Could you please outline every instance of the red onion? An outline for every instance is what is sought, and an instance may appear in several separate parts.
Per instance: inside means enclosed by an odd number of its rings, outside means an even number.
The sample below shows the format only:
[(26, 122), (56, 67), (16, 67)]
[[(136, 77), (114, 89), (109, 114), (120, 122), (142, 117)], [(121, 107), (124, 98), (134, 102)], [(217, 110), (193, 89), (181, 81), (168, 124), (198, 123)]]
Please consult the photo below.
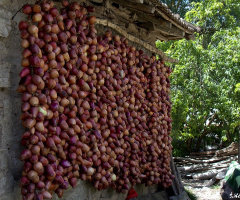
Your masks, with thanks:
[(24, 14), (29, 15), (32, 13), (32, 7), (28, 4), (27, 4), (23, 6), (22, 11)]
[(70, 161), (64, 160), (61, 162), (61, 165), (65, 168), (67, 168), (71, 166), (72, 165), (68, 162)]

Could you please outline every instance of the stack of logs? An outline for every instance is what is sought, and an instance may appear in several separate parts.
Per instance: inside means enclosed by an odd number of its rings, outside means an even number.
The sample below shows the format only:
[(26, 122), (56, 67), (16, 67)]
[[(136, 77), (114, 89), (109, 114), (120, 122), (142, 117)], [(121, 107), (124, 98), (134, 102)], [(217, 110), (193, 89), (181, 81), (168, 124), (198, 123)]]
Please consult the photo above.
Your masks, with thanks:
[(204, 180), (210, 179), (214, 177), (220, 172), (228, 168), (229, 164), (233, 161), (237, 161), (238, 157), (237, 155), (238, 153), (238, 144), (236, 143), (232, 143), (231, 145), (225, 148), (224, 149), (204, 152), (199, 152), (191, 153), (190, 156), (186, 157), (175, 157), (174, 160), (183, 178), (195, 179)]

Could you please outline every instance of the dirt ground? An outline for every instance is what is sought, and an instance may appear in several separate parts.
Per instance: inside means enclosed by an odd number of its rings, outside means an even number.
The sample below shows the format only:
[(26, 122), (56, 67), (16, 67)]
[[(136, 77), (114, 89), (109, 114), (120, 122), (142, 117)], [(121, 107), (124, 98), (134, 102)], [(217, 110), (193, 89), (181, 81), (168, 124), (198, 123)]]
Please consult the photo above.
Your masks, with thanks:
[(184, 179), (182, 180), (185, 187), (186, 188), (191, 191), (191, 192), (197, 196), (197, 200), (222, 200), (221, 196), (220, 195), (220, 186), (218, 185), (219, 186), (204, 187), (204, 181), (198, 180), (188, 179)]

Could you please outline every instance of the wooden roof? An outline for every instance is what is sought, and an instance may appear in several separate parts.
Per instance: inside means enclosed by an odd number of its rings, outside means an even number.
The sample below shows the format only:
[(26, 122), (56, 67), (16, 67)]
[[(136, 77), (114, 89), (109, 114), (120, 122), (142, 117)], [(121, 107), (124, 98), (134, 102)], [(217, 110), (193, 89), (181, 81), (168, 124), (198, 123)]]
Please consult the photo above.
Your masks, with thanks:
[[(195, 39), (194, 33), (200, 32), (200, 28), (188, 22), (183, 19), (177, 14), (172, 13), (170, 9), (168, 9), (167, 5), (163, 3), (159, 0), (76, 0), (81, 2), (88, 6), (94, 6), (95, 10), (94, 14), (97, 18), (97, 24), (110, 28), (127, 38), (131, 41), (142, 46), (146, 49), (152, 52), (157, 54), (166, 61), (172, 62), (173, 63), (178, 61), (174, 59), (167, 57), (161, 50), (157, 49), (155, 44), (156, 40), (166, 41), (173, 40), (178, 40), (182, 39), (193, 40)], [(54, 0), (57, 1), (62, 1), (60, 0)]]
[[(167, 5), (163, 3), (159, 0), (91, 0), (86, 2), (95, 4), (96, 11), (106, 17), (113, 22), (124, 22), (127, 29), (133, 29), (135, 28), (141, 31), (148, 31), (151, 35), (155, 35), (159, 39), (164, 41), (171, 40), (176, 40), (184, 38), (187, 39), (194, 39), (194, 32), (199, 32), (200, 28), (193, 25), (189, 23), (184, 20), (177, 14), (172, 13), (170, 9), (168, 9)], [(135, 30), (136, 32), (135, 34), (140, 31)], [(134, 32), (134, 29), (130, 31)]]
[(167, 58), (163, 52), (157, 49), (155, 43), (158, 39), (162, 41), (185, 39), (189, 40), (191, 39), (195, 39), (194, 34), (195, 32), (199, 32), (200, 28), (184, 20), (177, 14), (172, 13), (170, 9), (163, 3), (159, 0), (86, 0), (83, 2), (87, 5), (95, 7), (95, 11), (94, 15), (98, 17), (97, 23), (104, 26), (108, 26), (126, 37), (130, 40), (134, 42), (139, 44), (152, 52), (159, 54), (164, 60), (171, 62), (176, 62), (176, 60), (169, 58)]

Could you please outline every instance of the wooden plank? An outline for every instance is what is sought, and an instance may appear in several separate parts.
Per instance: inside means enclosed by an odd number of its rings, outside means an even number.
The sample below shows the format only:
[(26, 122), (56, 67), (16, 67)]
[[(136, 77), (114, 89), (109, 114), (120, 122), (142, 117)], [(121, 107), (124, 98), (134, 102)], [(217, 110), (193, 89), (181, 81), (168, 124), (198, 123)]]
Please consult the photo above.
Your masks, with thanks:
[(152, 15), (155, 11), (155, 7), (154, 6), (146, 5), (144, 3), (144, 5), (141, 3), (136, 3), (128, 1), (122, 0), (113, 0), (111, 1), (122, 6), (126, 7), (130, 9), (141, 11), (147, 13), (152, 13)]
[(163, 60), (173, 63), (177, 63), (178, 61), (175, 59), (167, 57), (163, 52), (155, 47), (152, 46), (138, 38), (132, 35), (128, 34), (128, 32), (119, 26), (112, 23), (105, 19), (101, 19), (97, 18), (96, 23), (97, 24), (98, 24), (109, 27), (113, 29), (125, 37), (129, 40), (142, 46), (148, 50), (159, 55)]

